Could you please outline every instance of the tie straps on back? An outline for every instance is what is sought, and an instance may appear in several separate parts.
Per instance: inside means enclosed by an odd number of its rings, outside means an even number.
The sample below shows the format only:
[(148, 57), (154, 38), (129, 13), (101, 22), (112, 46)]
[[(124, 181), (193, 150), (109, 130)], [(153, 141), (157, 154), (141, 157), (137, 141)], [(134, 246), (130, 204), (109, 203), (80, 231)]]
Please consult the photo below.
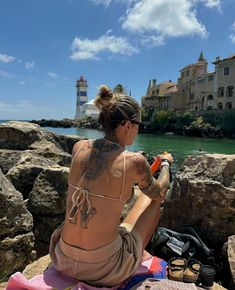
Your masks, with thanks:
[(76, 224), (77, 222), (77, 217), (79, 210), (81, 214), (81, 224), (83, 228), (87, 228), (88, 221), (91, 219), (96, 212), (96, 208), (92, 208), (91, 202), (89, 198), (89, 192), (87, 189), (83, 188), (77, 188), (77, 190), (73, 193), (72, 198), (72, 207), (69, 213), (69, 223)]

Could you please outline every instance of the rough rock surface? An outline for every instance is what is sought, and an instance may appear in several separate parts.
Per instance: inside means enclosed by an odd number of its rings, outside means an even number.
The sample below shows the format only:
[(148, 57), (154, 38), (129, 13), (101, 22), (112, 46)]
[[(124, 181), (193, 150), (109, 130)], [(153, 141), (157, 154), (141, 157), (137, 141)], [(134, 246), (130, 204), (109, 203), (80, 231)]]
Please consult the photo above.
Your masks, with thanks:
[(29, 210), (34, 216), (34, 221), (35, 247), (37, 248), (38, 256), (45, 255), (48, 251), (50, 239), (53, 230), (57, 227), (63, 222), (66, 206), (67, 187), (67, 183), (69, 168), (57, 166), (58, 167), (50, 167), (44, 170), (39, 174), (34, 183), (34, 187), (30, 193), (29, 198), (27, 202), (27, 206)]
[(49, 240), (52, 232), (62, 221), (64, 217), (67, 188), (67, 180), (69, 167), (71, 160), (71, 155), (73, 144), (84, 138), (77, 136), (70, 136), (54, 134), (34, 124), (14, 121), (6, 123), (0, 124), (0, 281), (15, 271), (24, 269), (29, 262), (42, 255), (48, 252)]
[(31, 213), (27, 209), (24, 203), (23, 198), (21, 193), (17, 191), (7, 178), (3, 174), (0, 169), (0, 270), (0, 279), (2, 279), (12, 272), (16, 270), (25, 266), (32, 259), (34, 240), (34, 236), (32, 232), (33, 224), (33, 219)]
[(20, 159), (21, 157), (22, 151), (18, 150), (14, 150), (0, 149), (0, 168), (4, 174), (6, 174), (10, 168), (14, 166)]
[(170, 193), (164, 208), (164, 212), (162, 217), (161, 224), (170, 228), (175, 228), (186, 225), (192, 225), (203, 238), (217, 246), (222, 246), (227, 240), (229, 236), (235, 234), (235, 155), (209, 154), (204, 155), (190, 156), (184, 161), (175, 178), (171, 194)]
[(230, 284), (231, 284), (231, 289), (235, 289), (235, 235), (228, 237), (228, 247), (227, 249), (228, 259), (231, 275), (232, 276)]
[[(24, 122), (11, 122), (4, 124), (0, 124), (0, 238), (0, 281), (17, 270), (23, 270), (35, 256), (39, 257), (48, 253), (49, 240), (52, 232), (64, 219), (67, 185), (68, 169), (71, 159), (71, 154), (74, 143), (83, 138), (76, 136), (57, 135), (41, 128), (37, 125)], [(235, 155), (222, 155), (214, 154), (210, 155), (189, 156), (185, 161), (177, 174), (173, 184), (173, 188), (166, 201), (161, 222), (162, 225), (173, 229), (182, 225), (192, 225), (202, 237), (219, 246), (227, 241), (228, 237), (235, 234)], [(125, 216), (131, 207), (129, 203), (122, 215)]]
[(65, 151), (71, 154), (72, 148), (74, 143), (79, 140), (84, 139), (84, 138), (78, 136), (74, 136), (68, 135), (70, 136), (56, 134), (42, 128), (39, 125), (26, 122), (11, 121), (9, 122), (0, 124), (0, 149), (23, 150), (40, 148), (42, 149), (45, 143), (50, 144), (55, 144), (57, 148)]

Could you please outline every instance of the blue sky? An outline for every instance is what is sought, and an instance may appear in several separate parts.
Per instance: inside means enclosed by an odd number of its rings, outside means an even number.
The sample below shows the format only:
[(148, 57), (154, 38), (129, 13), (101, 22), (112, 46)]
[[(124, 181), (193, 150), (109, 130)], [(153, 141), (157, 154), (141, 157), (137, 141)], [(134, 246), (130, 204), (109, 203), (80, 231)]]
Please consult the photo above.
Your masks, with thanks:
[(106, 84), (112, 88), (119, 83), (123, 84), (138, 101), (146, 92), (147, 86), (150, 79), (157, 79), (157, 83), (169, 80), (176, 81), (179, 76), (179, 70), (188, 64), (195, 62), (202, 50), (209, 64), (209, 72), (214, 69), (212, 63), (217, 55), (223, 58), (235, 53), (235, 0), (5, 0), (0, 2), (0, 119), (17, 119), (26, 120), (47, 118), (51, 119), (74, 118), (76, 109), (76, 80), (82, 75), (88, 80), (88, 100), (94, 99), (100, 84)]

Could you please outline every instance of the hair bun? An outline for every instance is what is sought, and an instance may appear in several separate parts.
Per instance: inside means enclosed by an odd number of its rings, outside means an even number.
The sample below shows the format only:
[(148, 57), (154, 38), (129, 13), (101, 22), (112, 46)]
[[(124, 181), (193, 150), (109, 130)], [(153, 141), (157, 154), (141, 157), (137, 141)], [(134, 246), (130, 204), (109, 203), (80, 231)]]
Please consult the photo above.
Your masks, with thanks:
[(103, 95), (101, 94), (105, 94), (109, 93), (110, 89), (105, 85), (101, 85), (99, 88), (100, 94)]
[(101, 85), (99, 88), (99, 93), (96, 97), (95, 101), (95, 105), (101, 110), (106, 109), (111, 109), (115, 103), (116, 102), (116, 98), (115, 98), (113, 93), (111, 89), (107, 86), (105, 85)]

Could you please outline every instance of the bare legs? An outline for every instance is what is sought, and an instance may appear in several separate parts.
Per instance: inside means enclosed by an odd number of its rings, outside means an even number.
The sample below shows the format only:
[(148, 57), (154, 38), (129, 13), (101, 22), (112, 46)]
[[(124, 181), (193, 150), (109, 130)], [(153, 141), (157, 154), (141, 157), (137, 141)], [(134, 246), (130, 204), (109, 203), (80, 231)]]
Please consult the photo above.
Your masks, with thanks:
[(135, 204), (123, 222), (126, 223), (133, 225), (136, 228), (140, 235), (142, 239), (143, 243), (143, 249), (145, 248), (149, 241), (155, 229), (159, 222), (160, 218), (160, 204), (162, 200), (161, 196), (157, 200), (152, 200), (148, 197), (142, 193), (140, 193), (140, 195)]

